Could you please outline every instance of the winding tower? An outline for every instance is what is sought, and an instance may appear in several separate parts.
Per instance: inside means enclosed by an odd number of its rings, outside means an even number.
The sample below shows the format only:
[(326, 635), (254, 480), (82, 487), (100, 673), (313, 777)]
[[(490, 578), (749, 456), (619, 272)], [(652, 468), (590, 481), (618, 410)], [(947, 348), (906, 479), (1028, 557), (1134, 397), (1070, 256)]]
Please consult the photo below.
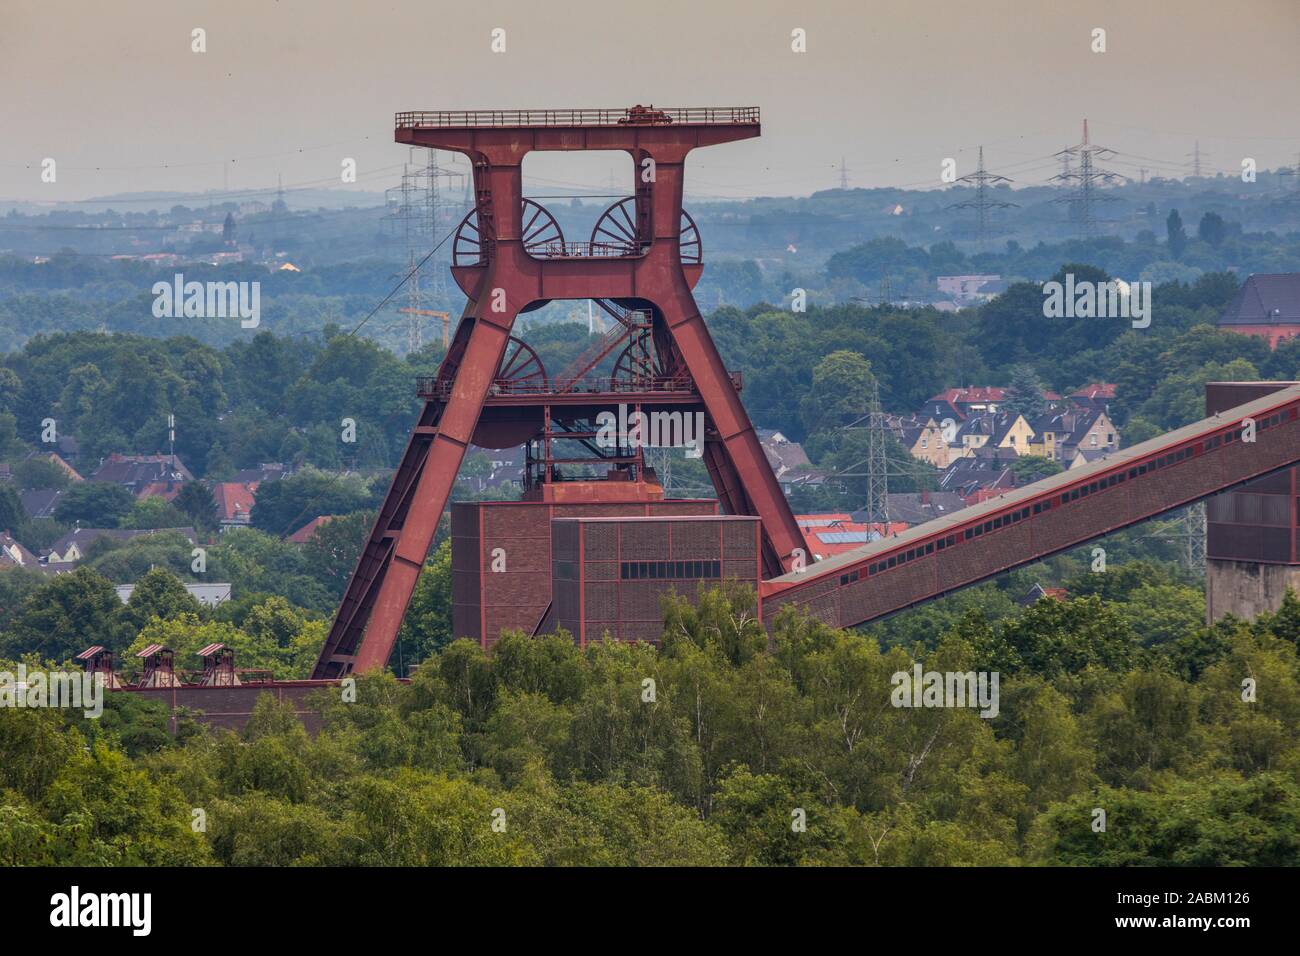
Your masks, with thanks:
[[(638, 443), (598, 443), (595, 420), (602, 411), (703, 413), (703, 457), (722, 507), (728, 514), (757, 516), (762, 578), (776, 577), (801, 566), (804, 541), (741, 403), (739, 376), (726, 370), (691, 294), (703, 271), (703, 238), (683, 206), (684, 164), (690, 150), (759, 136), (758, 108), (659, 109), (639, 106), (623, 110), (416, 111), (396, 115), (396, 142), (464, 153), (472, 164), (476, 203), (454, 234), (451, 272), (468, 301), (437, 375), (416, 385), (425, 403), (312, 676), (321, 680), (385, 665), (468, 446), (527, 447), (524, 500), (555, 505), (661, 501), (663, 492)], [(570, 241), (548, 209), (523, 195), (522, 160), (530, 151), (624, 151), (633, 158), (633, 192), (604, 210), (587, 240)], [(549, 375), (536, 353), (514, 331), (517, 317), (556, 300), (593, 300), (611, 317), (610, 330), (565, 370)]]

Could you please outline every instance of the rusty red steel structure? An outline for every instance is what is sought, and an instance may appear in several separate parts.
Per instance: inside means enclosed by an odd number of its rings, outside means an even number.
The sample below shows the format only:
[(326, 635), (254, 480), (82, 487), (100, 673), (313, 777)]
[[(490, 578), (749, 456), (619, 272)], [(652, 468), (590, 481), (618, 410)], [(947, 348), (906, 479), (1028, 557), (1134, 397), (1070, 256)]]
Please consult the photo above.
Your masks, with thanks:
[[(759, 111), (755, 107), (662, 109), (638, 106), (622, 110), (579, 109), (412, 112), (396, 114), (398, 143), (461, 152), (472, 163), (476, 205), (454, 234), (451, 275), (469, 300), (436, 378), (419, 384), (425, 404), (312, 675), (322, 680), (385, 666), (468, 445), (502, 448), (528, 441), (542, 428), (544, 455), (528, 489), (537, 501), (561, 499), (560, 469), (572, 462), (551, 452), (557, 438), (590, 445), (594, 434), (581, 423), (611, 400), (641, 409), (701, 410), (709, 422), (702, 452), (721, 504), (728, 513), (760, 518), (762, 574), (773, 578), (800, 564), (805, 542), (739, 398), (739, 378), (724, 367), (692, 294), (703, 268), (702, 239), (683, 204), (685, 159), (691, 150), (759, 136)], [(631, 155), (637, 175), (633, 194), (604, 211), (589, 240), (570, 242), (545, 208), (523, 195), (522, 161), (529, 152), (616, 150)], [(553, 383), (529, 347), (511, 334), (517, 317), (552, 300), (594, 299), (623, 325), (627, 342), (608, 381), (579, 388), (580, 379), (615, 347), (590, 357), (590, 366)], [(616, 473), (643, 484), (653, 482), (638, 448), (601, 458)], [(586, 482), (582, 494), (601, 497), (597, 483)]]
[[(847, 627), (875, 620), (1072, 548), (1188, 504), (1285, 473), (1300, 460), (1300, 385), (1273, 383), (1273, 390), (1195, 423), (1110, 454), (1100, 459), (810, 566), (804, 573), (790, 573), (763, 581), (760, 587), (762, 615), (769, 624), (783, 607), (792, 605), (832, 626)], [(1281, 528), (1284, 537), (1294, 532)]]

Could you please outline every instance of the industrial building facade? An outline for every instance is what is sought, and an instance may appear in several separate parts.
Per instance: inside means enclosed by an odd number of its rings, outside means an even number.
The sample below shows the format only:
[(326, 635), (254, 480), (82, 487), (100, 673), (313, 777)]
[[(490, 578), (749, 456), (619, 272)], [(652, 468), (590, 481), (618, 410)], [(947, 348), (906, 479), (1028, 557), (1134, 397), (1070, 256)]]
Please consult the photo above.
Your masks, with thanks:
[(760, 520), (750, 516), (679, 517), (557, 518), (552, 524), (555, 625), (572, 634), (580, 646), (605, 637), (658, 644), (662, 634), (661, 598), (670, 590), (692, 599), (697, 594), (699, 584), (734, 579), (758, 589), (760, 578)]
[(451, 507), (453, 631), (456, 637), (472, 638), (489, 649), (505, 630), (519, 630), (532, 635), (552, 623), (542, 621), (552, 602), (552, 522), (582, 517), (635, 519), (664, 516), (715, 516), (719, 510), (716, 499), (670, 499), (666, 500), (616, 501), (565, 504), (541, 501), (455, 503)]

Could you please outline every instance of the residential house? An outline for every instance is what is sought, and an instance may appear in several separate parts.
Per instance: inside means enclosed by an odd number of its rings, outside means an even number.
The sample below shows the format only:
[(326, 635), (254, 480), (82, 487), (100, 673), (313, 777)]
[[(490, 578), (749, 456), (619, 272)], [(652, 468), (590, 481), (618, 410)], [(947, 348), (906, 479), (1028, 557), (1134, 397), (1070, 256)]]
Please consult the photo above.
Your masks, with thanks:
[(1013, 449), (992, 446), (977, 448), (968, 456), (956, 458), (940, 475), (938, 484), (941, 491), (956, 494), (969, 504), (972, 497), (982, 490), (1004, 491), (1016, 487), (1019, 483), (1010, 465), (1020, 456)]
[(26, 456), (26, 460), (39, 459), (49, 461), (61, 470), (71, 482), (81, 482), (85, 480), (82, 475), (66, 461), (63, 456), (56, 452), (33, 451)]
[(938, 468), (946, 467), (950, 460), (949, 444), (942, 430), (934, 418), (921, 418), (914, 415), (909, 417), (889, 415), (885, 417), (885, 426), (913, 457), (926, 462)]
[[(462, 468), (456, 480), (466, 483), (479, 493), (492, 491), (502, 493), (522, 489), (524, 473), (524, 448), (520, 446), (504, 449), (487, 449), (476, 446), (466, 459), (467, 464), (474, 464), (474, 469)], [(486, 458), (486, 468), (482, 463)]]
[(52, 519), (58, 502), (63, 491), (50, 489), (26, 491), (20, 493), (20, 501), (25, 512), (30, 519), (46, 518)]
[(221, 532), (233, 527), (245, 527), (251, 523), (251, 512), (255, 503), (256, 483), (222, 482), (214, 485), (212, 490), (216, 508), (216, 515)]
[(1116, 397), (1116, 385), (1112, 383), (1090, 383), (1071, 393), (1069, 397), (1070, 403), (1080, 408), (1097, 409), (1108, 413), (1110, 404)]
[(285, 463), (272, 462), (270, 463), (261, 463), (256, 468), (243, 469), (237, 472), (229, 478), (229, 482), (253, 486), (255, 491), (256, 486), (262, 482), (276, 480), (290, 475), (292, 470)]
[(1242, 287), (1228, 304), (1217, 322), (1219, 328), (1266, 339), (1272, 349), (1281, 341), (1300, 335), (1300, 273), (1279, 274), (1256, 274), (1249, 276)]
[(1106, 449), (1090, 449), (1073, 446), (1073, 455), (1068, 461), (1066, 466), (1067, 470), (1078, 468), (1102, 459), (1110, 452)]
[(931, 397), (917, 413), (917, 417), (924, 418), (932, 417), (942, 425), (946, 417), (959, 422), (974, 413), (995, 412), (1007, 396), (1007, 390), (999, 387), (972, 387), (951, 388)]
[(297, 544), (305, 544), (316, 536), (318, 529), (323, 525), (333, 520), (337, 516), (317, 516), (287, 537), (287, 541)]
[(765, 454), (776, 476), (780, 479), (794, 469), (806, 469), (812, 465), (800, 443), (792, 441), (777, 430), (758, 428), (756, 432)]
[(78, 527), (70, 531), (59, 539), (48, 549), (43, 552), (41, 561), (48, 568), (70, 569), (82, 560), (93, 543), (104, 538), (121, 543), (138, 537), (165, 533), (180, 534), (192, 545), (197, 541), (197, 535), (194, 529), (189, 527), (162, 529), (99, 529)]
[(784, 494), (788, 496), (800, 488), (816, 488), (824, 486), (831, 473), (825, 470), (810, 467), (787, 470), (778, 480)]
[(1022, 606), (1030, 606), (1044, 599), (1063, 601), (1068, 599), (1068, 592), (1065, 588), (1057, 587), (1045, 587), (1036, 582), (1018, 602)]
[[(889, 522), (913, 526), (948, 515), (965, 507), (965, 503), (961, 497), (953, 492), (927, 491), (915, 493), (889, 494), (887, 504)], [(853, 521), (863, 522), (874, 519), (864, 510), (852, 514)], [(884, 516), (875, 516), (874, 520), (879, 520)]]
[(137, 488), (136, 496), (139, 500), (151, 497), (160, 497), (169, 502), (175, 499), (179, 494), (185, 483), (184, 481), (165, 480), (145, 483)]
[(91, 476), (92, 480), (109, 482), (121, 485), (129, 490), (137, 497), (144, 497), (147, 489), (157, 489), (160, 482), (169, 489), (172, 484), (179, 484), (194, 480), (193, 476), (176, 455), (163, 455), (131, 456), (114, 453), (100, 463)]
[[(62, 434), (57, 437), (56, 446), (60, 458), (70, 466), (80, 465), (80, 446), (76, 437), (69, 434)], [(74, 480), (85, 480), (79, 476)]]
[(0, 568), (11, 567), (21, 567), (39, 570), (39, 558), (12, 537), (8, 531), (0, 531)]
[(1034, 423), (1034, 442), (1031, 446), (1031, 453), (1068, 465), (1074, 460), (1077, 448), (1100, 453), (1119, 449), (1119, 434), (1106, 412), (1095, 407), (1076, 407), (1066, 411), (1050, 413)]
[(960, 424), (952, 441), (952, 458), (969, 456), (977, 449), (985, 447), (1011, 450), (1017, 455), (1029, 454), (1035, 431), (1021, 414), (1006, 412), (973, 415)]

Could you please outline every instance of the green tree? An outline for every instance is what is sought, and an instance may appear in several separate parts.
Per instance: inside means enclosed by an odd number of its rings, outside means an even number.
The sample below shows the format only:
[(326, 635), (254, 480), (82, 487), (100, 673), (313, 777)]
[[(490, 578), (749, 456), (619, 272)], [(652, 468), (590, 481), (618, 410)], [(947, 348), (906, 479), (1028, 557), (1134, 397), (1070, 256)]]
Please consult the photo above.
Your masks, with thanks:
[(1187, 237), (1183, 223), (1177, 209), (1172, 209), (1166, 221), (1167, 242), (1170, 255), (1175, 259), (1181, 259), (1187, 244)]
[(4, 639), (3, 651), (9, 655), (36, 654), (41, 658), (56, 661), (68, 660), (92, 644), (102, 644), (116, 650), (122, 649), (128, 639), (117, 624), (122, 605), (110, 581), (85, 568), (57, 577), (25, 598)]
[(874, 379), (871, 363), (860, 354), (846, 350), (837, 350), (826, 356), (813, 370), (811, 388), (801, 404), (804, 425), (808, 433), (837, 428), (850, 423), (868, 411)]
[(203, 481), (185, 482), (171, 504), (185, 516), (195, 529), (201, 531), (211, 531), (217, 527), (217, 508), (211, 486)]
[(184, 584), (177, 576), (162, 568), (152, 568), (136, 581), (130, 598), (119, 614), (119, 620), (134, 635), (155, 617), (167, 620), (185, 613), (196, 615), (201, 611), (201, 605), (186, 589)]
[(71, 479), (65, 470), (48, 458), (35, 457), (18, 462), (13, 468), (14, 479), (20, 489), (27, 490), (62, 490), (68, 486)]
[(1218, 213), (1207, 211), (1200, 220), (1198, 226), (1198, 238), (1213, 247), (1218, 248), (1227, 236), (1227, 226), (1223, 219)]
[(115, 528), (130, 511), (135, 500), (129, 491), (121, 485), (97, 481), (88, 481), (72, 485), (61, 495), (53, 515), (57, 521), (67, 524), (76, 523), (83, 527), (94, 528)]
[(399, 633), (399, 643), (413, 661), (423, 660), (450, 644), (455, 638), (452, 627), (452, 602), (451, 541), (447, 539), (442, 542), (426, 562), (420, 574)]
[(369, 538), (375, 519), (375, 512), (364, 511), (332, 518), (318, 526), (313, 534), (303, 546), (304, 556), (313, 576), (328, 588), (331, 593), (341, 596)]

